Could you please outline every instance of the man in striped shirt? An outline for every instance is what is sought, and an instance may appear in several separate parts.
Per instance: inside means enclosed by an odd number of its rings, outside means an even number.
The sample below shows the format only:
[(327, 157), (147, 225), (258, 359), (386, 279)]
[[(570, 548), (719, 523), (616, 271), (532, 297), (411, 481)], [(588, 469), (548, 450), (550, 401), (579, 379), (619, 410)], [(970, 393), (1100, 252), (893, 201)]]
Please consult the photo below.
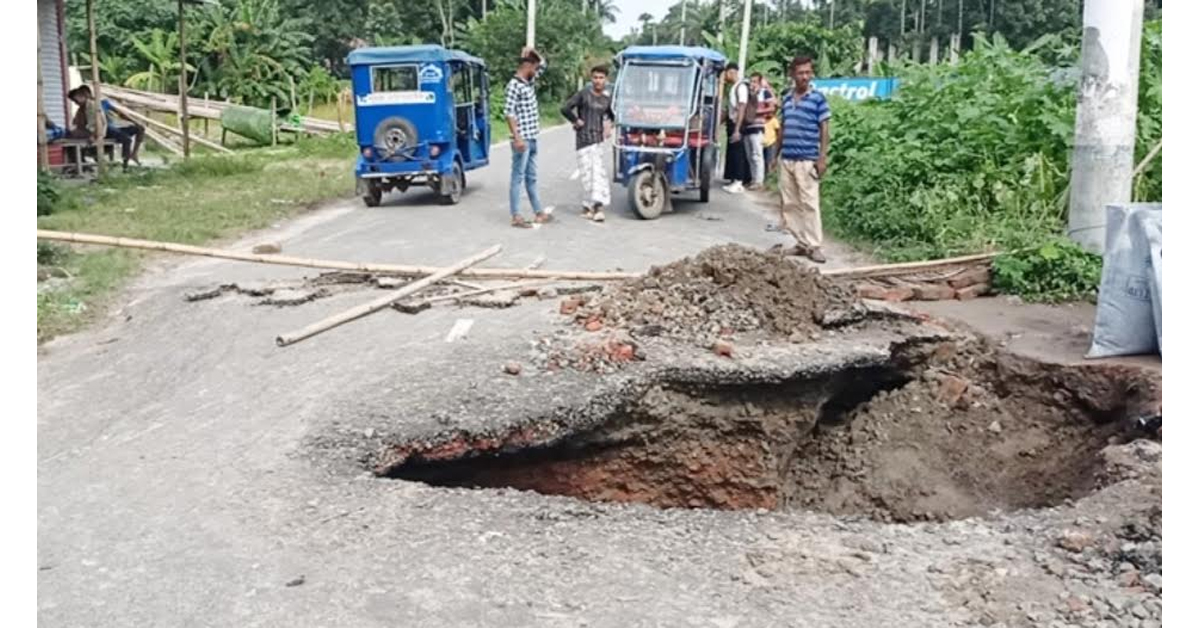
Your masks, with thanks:
[(811, 82), (815, 74), (812, 58), (799, 56), (791, 62), (790, 71), (795, 86), (783, 97), (779, 114), (781, 118), (779, 184), (781, 195), (781, 226), (795, 237), (797, 244), (786, 253), (805, 256), (817, 263), (823, 263), (827, 260), (821, 251), (822, 235), (819, 196), (820, 180), (826, 172), (829, 141), (829, 123), (831, 112), (824, 96), (813, 89)]
[(532, 226), (519, 214), (521, 186), (525, 187), (537, 223), (549, 222), (551, 216), (543, 211), (537, 191), (537, 161), (540, 115), (534, 82), (545, 70), (546, 62), (532, 47), (526, 47), (522, 52), (517, 72), (506, 86), (504, 112), (511, 135), (512, 160), (509, 197), (511, 222), (513, 227), (528, 228)]

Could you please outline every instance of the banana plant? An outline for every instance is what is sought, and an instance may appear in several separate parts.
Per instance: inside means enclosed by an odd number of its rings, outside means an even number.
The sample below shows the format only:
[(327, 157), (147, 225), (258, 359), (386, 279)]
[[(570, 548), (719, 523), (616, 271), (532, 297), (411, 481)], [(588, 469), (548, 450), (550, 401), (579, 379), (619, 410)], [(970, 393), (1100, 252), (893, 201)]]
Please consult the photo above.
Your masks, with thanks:
[[(176, 33), (155, 29), (150, 32), (149, 39), (144, 41), (136, 36), (131, 39), (134, 47), (147, 65), (146, 69), (129, 76), (125, 81), (125, 86), (133, 88), (166, 93), (170, 84), (169, 78), (172, 73), (178, 75), (181, 66), (178, 57), (178, 38)], [(188, 63), (187, 68), (188, 72), (194, 72), (195, 68)]]

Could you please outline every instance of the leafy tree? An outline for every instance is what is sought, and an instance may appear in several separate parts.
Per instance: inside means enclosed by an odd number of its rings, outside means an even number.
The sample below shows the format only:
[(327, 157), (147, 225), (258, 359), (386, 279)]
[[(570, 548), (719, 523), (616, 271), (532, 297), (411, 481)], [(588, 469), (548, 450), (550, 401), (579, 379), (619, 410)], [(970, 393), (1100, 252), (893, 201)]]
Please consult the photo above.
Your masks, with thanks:
[(265, 107), (273, 96), (278, 103), (290, 103), (294, 84), (306, 74), (311, 63), (309, 53), (312, 37), (307, 31), (308, 20), (284, 16), (277, 0), (238, 0), (210, 8), (201, 14), (208, 37), (203, 47), (204, 55), (202, 70), (206, 87), (212, 91), (245, 104)]
[[(577, 0), (541, 0), (537, 6), (537, 47), (547, 58), (549, 65), (546, 73), (539, 81), (539, 94), (543, 101), (552, 103), (563, 99), (576, 87), (578, 80), (587, 71), (585, 65), (590, 57), (611, 55), (611, 44), (601, 33), (601, 26), (593, 16), (582, 14)], [(496, 102), (502, 101), (503, 86), (512, 72), (525, 40), (525, 8), (523, 3), (507, 2), (494, 7), (486, 19), (469, 18), (462, 26), (458, 39), (460, 47), (484, 59), (488, 64), (492, 82), (491, 93)]]

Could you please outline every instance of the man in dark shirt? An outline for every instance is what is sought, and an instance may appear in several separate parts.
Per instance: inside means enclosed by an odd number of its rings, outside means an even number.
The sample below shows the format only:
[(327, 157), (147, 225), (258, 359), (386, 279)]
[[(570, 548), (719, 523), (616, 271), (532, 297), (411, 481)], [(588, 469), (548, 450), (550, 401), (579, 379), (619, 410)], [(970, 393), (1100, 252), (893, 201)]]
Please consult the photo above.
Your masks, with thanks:
[(604, 66), (596, 66), (591, 71), (591, 85), (574, 94), (561, 108), (561, 113), (576, 128), (576, 148), (580, 177), (583, 187), (583, 216), (600, 223), (604, 220), (603, 208), (610, 203), (610, 183), (606, 169), (605, 140), (610, 129), (609, 124), (614, 118), (611, 95), (605, 91), (609, 70)]

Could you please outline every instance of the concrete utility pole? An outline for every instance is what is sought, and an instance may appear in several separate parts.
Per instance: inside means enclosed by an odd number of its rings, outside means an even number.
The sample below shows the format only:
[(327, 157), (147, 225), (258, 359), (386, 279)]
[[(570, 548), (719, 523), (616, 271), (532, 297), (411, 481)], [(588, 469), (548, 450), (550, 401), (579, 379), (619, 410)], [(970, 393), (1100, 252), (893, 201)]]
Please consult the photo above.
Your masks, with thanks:
[(740, 72), (744, 75), (748, 56), (748, 41), (753, 8), (753, 0), (744, 0), (743, 22), (742, 26), (740, 42), (738, 67)]
[(680, 32), (680, 38), (679, 42), (681, 46), (685, 44), (687, 12), (687, 0), (682, 0)]
[(726, 16), (724, 0), (717, 0), (718, 16), (718, 24), (719, 22), (717, 40), (719, 44), (724, 44), (724, 29)]
[(535, 44), (535, 28), (536, 6), (536, 0), (528, 0), (527, 7), (526, 45), (532, 48)]
[(1135, 145), (1140, 49), (1144, 5), (1142, 0), (1086, 0), (1084, 6), (1080, 80), (1071, 179), (1068, 236), (1090, 252), (1103, 253), (1105, 242), (1106, 204), (1130, 202), (1132, 187), (1131, 178)]

